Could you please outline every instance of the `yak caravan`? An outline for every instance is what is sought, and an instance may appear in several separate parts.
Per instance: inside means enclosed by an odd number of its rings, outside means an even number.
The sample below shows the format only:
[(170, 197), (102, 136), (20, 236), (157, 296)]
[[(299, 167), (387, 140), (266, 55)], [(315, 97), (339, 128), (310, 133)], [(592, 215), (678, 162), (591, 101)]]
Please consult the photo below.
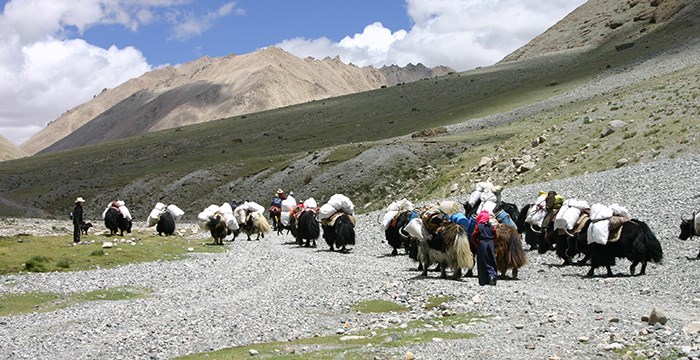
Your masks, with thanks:
[[(418, 263), (417, 269), (425, 277), (431, 264), (437, 264), (441, 278), (447, 278), (449, 270), (453, 280), (474, 276), (474, 265), (479, 262), (480, 242), (476, 240), (477, 214), (486, 213), (493, 232), (494, 267), (499, 279), (518, 279), (519, 270), (529, 262), (523, 245), (528, 244), (531, 250), (537, 249), (541, 255), (552, 249), (565, 265), (591, 265), (585, 276), (592, 277), (598, 267), (606, 267), (605, 276), (612, 276), (612, 267), (618, 257), (630, 260), (629, 273), (635, 275), (637, 266), (641, 265), (639, 275), (645, 274), (648, 262), (660, 262), (664, 256), (661, 246), (654, 233), (644, 221), (632, 217), (627, 209), (617, 204), (606, 206), (598, 203), (591, 206), (586, 200), (572, 198), (568, 199), (554, 191), (540, 191), (535, 200), (519, 209), (516, 204), (502, 201), (502, 187), (483, 181), (475, 183), (469, 196), (464, 201), (444, 200), (417, 205), (405, 198), (392, 202), (378, 218), (386, 242), (391, 250), (388, 256), (395, 257), (401, 252)], [(214, 245), (224, 245), (225, 241), (233, 242), (238, 234), (245, 233), (249, 242), (255, 234), (258, 241), (274, 230), (277, 236), (292, 235), (293, 243), (303, 247), (316, 247), (318, 239), (322, 236), (331, 250), (347, 254), (356, 242), (355, 224), (356, 220), (355, 205), (346, 195), (334, 194), (321, 207), (313, 197), (298, 202), (291, 193), (285, 196), (281, 189), (275, 195), (268, 210), (269, 222), (262, 205), (252, 201), (209, 206), (197, 215), (200, 229), (210, 232)], [(174, 235), (177, 221), (186, 213), (175, 204), (166, 205), (158, 202), (146, 218), (146, 227), (155, 227), (159, 236)], [(103, 214), (105, 225), (112, 235), (131, 231), (132, 217), (123, 200), (115, 200), (109, 203)], [(680, 240), (700, 234), (700, 214), (694, 213), (691, 219), (682, 218)], [(509, 270), (513, 271), (510, 277), (505, 273)]]

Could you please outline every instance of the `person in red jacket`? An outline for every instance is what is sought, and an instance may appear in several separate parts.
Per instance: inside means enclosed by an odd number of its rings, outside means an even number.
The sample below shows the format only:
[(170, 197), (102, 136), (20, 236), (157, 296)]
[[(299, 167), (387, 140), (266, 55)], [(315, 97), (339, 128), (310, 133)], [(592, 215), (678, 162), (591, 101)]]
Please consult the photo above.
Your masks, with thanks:
[(490, 214), (486, 209), (476, 216), (476, 225), (472, 237), (473, 240), (476, 244), (476, 254), (478, 277), (479, 285), (496, 285), (497, 273), (497, 265), (495, 257), (494, 242), (496, 235), (496, 230), (490, 223)]

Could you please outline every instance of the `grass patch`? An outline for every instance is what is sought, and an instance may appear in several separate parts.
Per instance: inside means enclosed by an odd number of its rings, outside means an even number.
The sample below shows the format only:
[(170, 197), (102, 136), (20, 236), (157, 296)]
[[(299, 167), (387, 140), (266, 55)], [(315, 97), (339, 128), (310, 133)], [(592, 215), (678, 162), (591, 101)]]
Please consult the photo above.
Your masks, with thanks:
[(430, 310), (439, 306), (443, 303), (448, 302), (455, 300), (455, 297), (451, 296), (435, 296), (429, 298), (425, 306), (426, 310)]
[(44, 237), (30, 236), (22, 237), (23, 242), (18, 242), (15, 237), (0, 237), (0, 274), (28, 272), (71, 271), (87, 270), (99, 268), (112, 268), (131, 263), (181, 259), (188, 253), (187, 249), (191, 247), (196, 252), (218, 252), (225, 251), (227, 247), (217, 246), (207, 246), (202, 244), (201, 240), (193, 241), (180, 237), (161, 237), (154, 235), (147, 235), (131, 234), (139, 239), (135, 245), (115, 242), (116, 247), (109, 249), (101, 249), (103, 240), (110, 241), (101, 236), (84, 238), (88, 240), (94, 237), (95, 243), (75, 246), (68, 246), (72, 241), (72, 236), (58, 236)]
[(351, 305), (351, 309), (358, 312), (365, 313), (376, 313), (399, 312), (404, 312), (409, 310), (409, 308), (399, 304), (390, 301), (380, 300), (368, 300), (355, 304)]
[(62, 296), (58, 294), (35, 292), (16, 294), (7, 294), (0, 296), (0, 316), (6, 316), (24, 314), (34, 312), (47, 312), (65, 308), (69, 306), (88, 301), (110, 301), (135, 299), (147, 297), (152, 291), (149, 289), (137, 287), (124, 286), (114, 288), (97, 290), (89, 292), (74, 293), (67, 296)]
[[(287, 342), (273, 342), (253, 344), (184, 356), (177, 359), (195, 360), (204, 359), (237, 359), (250, 358), (250, 350), (254, 350), (259, 354), (254, 358), (279, 360), (294, 359), (334, 359), (340, 357), (344, 359), (374, 359), (378, 352), (387, 352), (383, 355), (392, 354), (391, 349), (402, 346), (430, 342), (437, 338), (445, 341), (475, 338), (476, 334), (465, 332), (456, 331), (457, 325), (468, 325), (476, 321), (481, 321), (483, 317), (474, 313), (466, 313), (439, 319), (431, 320), (432, 325), (423, 320), (410, 321), (405, 328), (396, 327), (373, 331), (361, 331), (355, 334), (350, 339), (342, 335), (332, 335), (298, 339)], [(371, 349), (366, 346), (372, 344)], [(440, 330), (435, 326), (441, 326)]]

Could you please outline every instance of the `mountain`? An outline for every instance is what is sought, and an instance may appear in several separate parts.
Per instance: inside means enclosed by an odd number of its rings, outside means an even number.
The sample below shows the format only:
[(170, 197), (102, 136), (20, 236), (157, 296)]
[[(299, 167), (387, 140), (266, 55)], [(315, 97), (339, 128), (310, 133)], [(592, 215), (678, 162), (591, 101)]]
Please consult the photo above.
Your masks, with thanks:
[(439, 76), (455, 71), (446, 67), (427, 68), (421, 64), (402, 67), (393, 66), (380, 69), (343, 64), (339, 58), (317, 60), (312, 58), (300, 59), (278, 48), (268, 48), (244, 55), (232, 55), (221, 58), (205, 57), (179, 66), (157, 69), (110, 90), (105, 89), (92, 100), (68, 111), (22, 145), (21, 148), (30, 153), (49, 152), (124, 138), (150, 132), (267, 110), (326, 98), (365, 91), (426, 78)]
[[(551, 52), (439, 77), (404, 83), (396, 76), (397, 85), (190, 125), (0, 163), (0, 216), (63, 217), (77, 195), (87, 199), (86, 217), (98, 220), (105, 205), (115, 197), (125, 200), (135, 218), (144, 219), (157, 202), (174, 203), (186, 211), (185, 218), (192, 219), (207, 206), (233, 200), (252, 200), (265, 205), (276, 189), (293, 190), (301, 200), (313, 196), (320, 204), (338, 192), (351, 198), (359, 212), (381, 209), (401, 197), (417, 202), (448, 197), (465, 200), (475, 182), (488, 180), (506, 187), (527, 184), (545, 184), (549, 181), (650, 161), (681, 157), (700, 148), (700, 74), (700, 0), (686, 0), (678, 11), (663, 22), (647, 20), (636, 36), (629, 38), (624, 25), (608, 31), (607, 39), (597, 46), (568, 50), (557, 45), (531, 43)], [(621, 2), (601, 2), (596, 14), (604, 18)], [(561, 23), (547, 32), (565, 32), (581, 23)], [(135, 103), (150, 95), (144, 91), (127, 100)], [(662, 190), (651, 186), (649, 197), (660, 197)], [(619, 194), (619, 202), (625, 203), (625, 194)], [(543, 33), (542, 39), (557, 38)], [(602, 35), (588, 32), (590, 38)]]
[(599, 0), (589, 0), (543, 33), (532, 40), (527, 44), (505, 57), (502, 62), (521, 60), (557, 52), (576, 50), (580, 51), (594, 49), (612, 40), (620, 46), (633, 46), (634, 40), (644, 35), (651, 25), (665, 22), (694, 1), (682, 0), (633, 0), (621, 1)]
[(13, 144), (4, 136), (0, 135), (0, 161), (22, 158), (21, 157), (27, 156), (27, 153), (22, 150), (18, 147)]

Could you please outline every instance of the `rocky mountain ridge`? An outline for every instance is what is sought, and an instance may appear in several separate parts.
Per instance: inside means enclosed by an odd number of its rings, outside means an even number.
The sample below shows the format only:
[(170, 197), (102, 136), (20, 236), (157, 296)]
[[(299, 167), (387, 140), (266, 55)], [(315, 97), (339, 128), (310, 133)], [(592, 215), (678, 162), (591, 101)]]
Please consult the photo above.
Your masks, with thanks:
[(31, 154), (42, 151), (49, 152), (133, 136), (145, 133), (288, 106), (300, 103), (365, 91), (447, 74), (455, 71), (446, 67), (428, 68), (420, 64), (403, 67), (390, 66), (379, 69), (345, 64), (337, 57), (320, 60), (311, 58), (301, 59), (278, 48), (268, 48), (244, 55), (231, 55), (220, 58), (204, 57), (179, 66), (156, 69), (110, 90), (105, 89), (92, 100), (68, 111), (22, 145), (22, 149)]

